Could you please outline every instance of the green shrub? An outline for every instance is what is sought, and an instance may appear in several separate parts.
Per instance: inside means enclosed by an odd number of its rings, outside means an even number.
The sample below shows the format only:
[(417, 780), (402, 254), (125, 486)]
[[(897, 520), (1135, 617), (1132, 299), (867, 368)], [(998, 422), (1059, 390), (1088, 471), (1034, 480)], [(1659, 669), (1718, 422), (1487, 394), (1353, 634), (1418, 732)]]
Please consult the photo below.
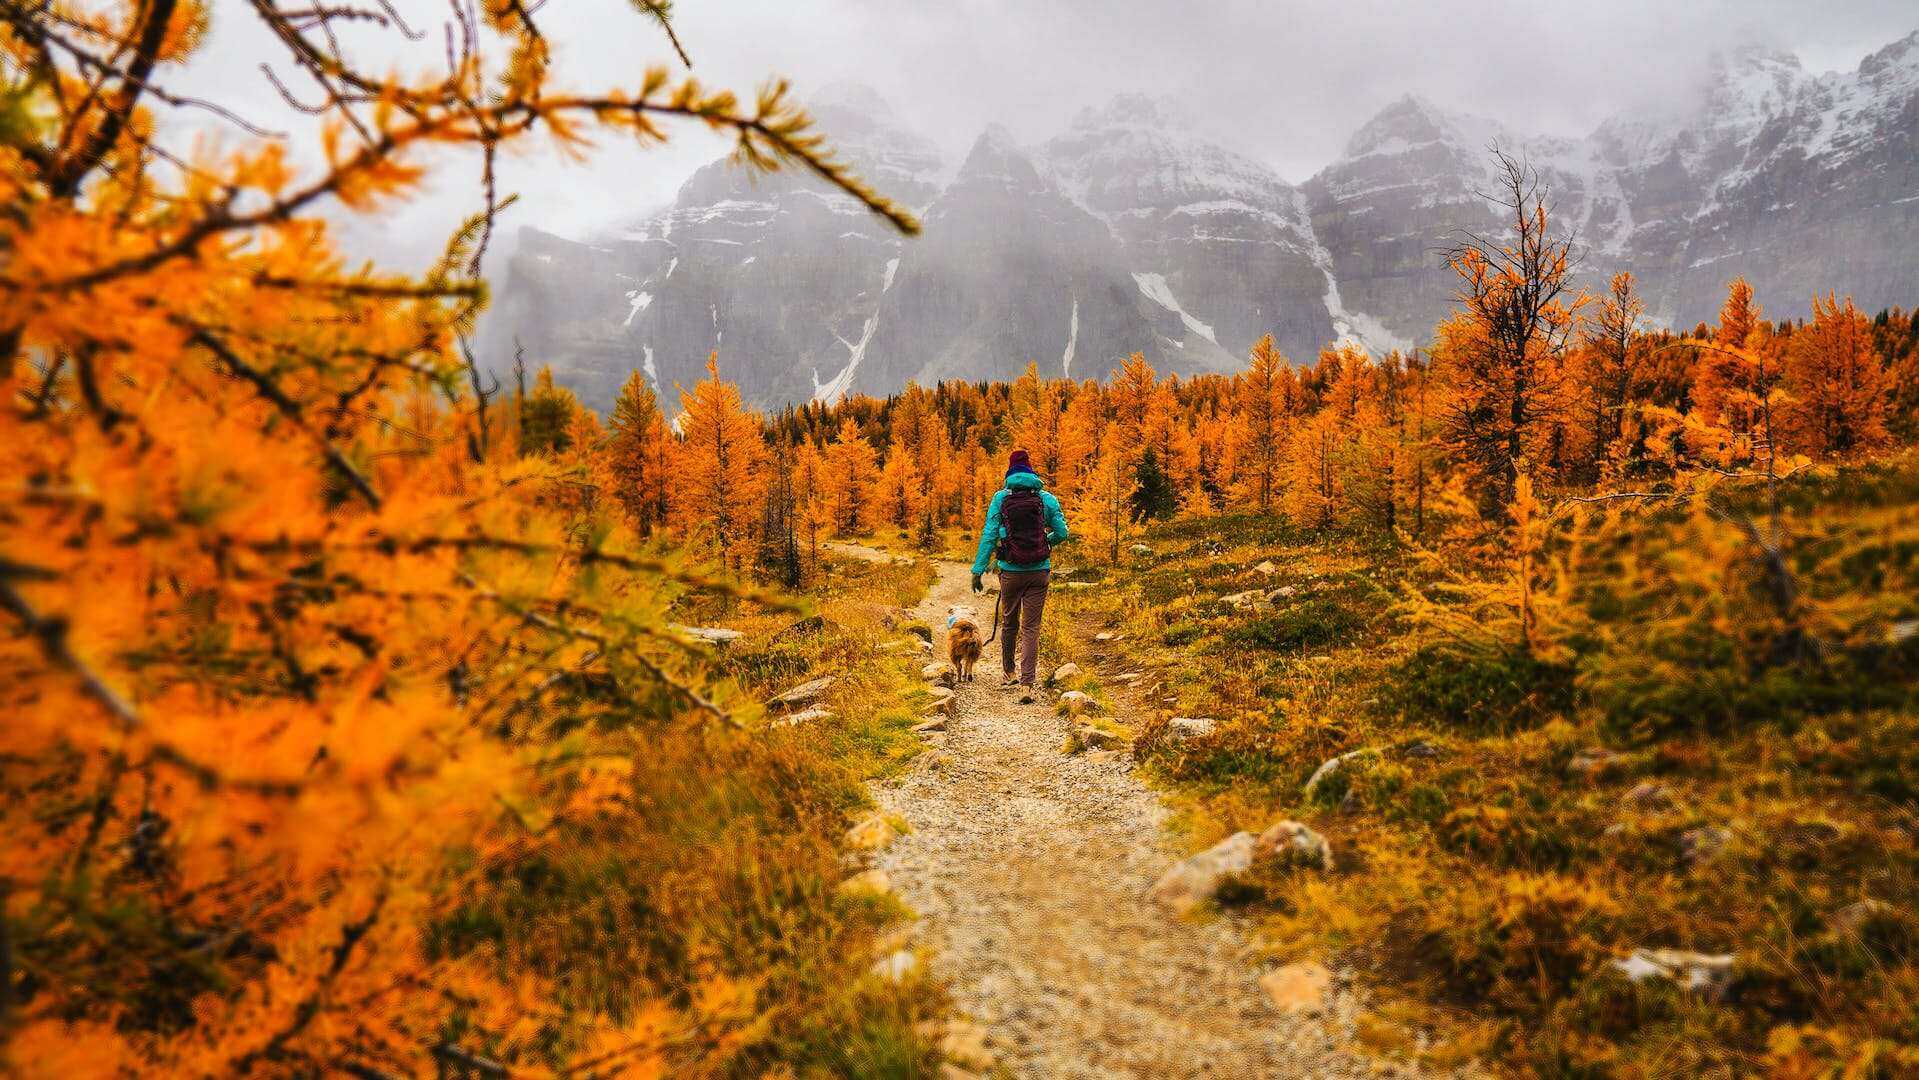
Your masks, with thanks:
[(1570, 710), (1575, 702), (1572, 666), (1547, 662), (1526, 654), (1451, 650), (1429, 645), (1411, 655), (1390, 674), (1380, 699), (1383, 706), (1408, 717), (1477, 732), (1505, 732), (1531, 727)]

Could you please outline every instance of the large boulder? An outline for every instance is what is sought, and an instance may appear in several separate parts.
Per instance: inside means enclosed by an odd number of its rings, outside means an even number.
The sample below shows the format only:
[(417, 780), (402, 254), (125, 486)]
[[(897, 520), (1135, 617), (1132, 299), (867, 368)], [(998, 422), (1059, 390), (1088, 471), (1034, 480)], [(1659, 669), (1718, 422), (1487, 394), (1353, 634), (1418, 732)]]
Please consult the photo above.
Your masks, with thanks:
[(1213, 898), (1227, 877), (1246, 871), (1253, 865), (1256, 839), (1251, 833), (1242, 831), (1226, 838), (1213, 846), (1170, 867), (1150, 889), (1149, 897), (1182, 914)]

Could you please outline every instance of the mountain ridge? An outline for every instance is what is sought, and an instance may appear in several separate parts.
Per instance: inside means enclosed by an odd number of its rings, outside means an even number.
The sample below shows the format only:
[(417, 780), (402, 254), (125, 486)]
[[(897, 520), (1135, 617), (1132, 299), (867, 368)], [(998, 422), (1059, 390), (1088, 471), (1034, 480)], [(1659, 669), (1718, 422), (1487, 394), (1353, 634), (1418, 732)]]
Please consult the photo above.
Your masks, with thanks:
[(1696, 98), (1660, 111), (1609, 116), (1583, 137), (1533, 135), (1410, 92), (1389, 102), (1349, 136), (1343, 154), (1301, 184), (1197, 131), (1178, 103), (1135, 92), (1080, 110), (1063, 130), (1033, 146), (990, 124), (957, 162), (905, 126), (877, 92), (852, 84), (823, 90), (813, 110), (861, 175), (924, 215), (925, 236), (905, 242), (845, 196), (807, 175), (752, 177), (716, 161), (691, 175), (667, 209), (586, 243), (523, 228), (485, 335), (489, 360), (508, 358), (517, 338), (592, 404), (604, 408), (630, 370), (644, 370), (661, 391), (699, 377), (711, 350), (758, 405), (893, 391), (909, 380), (1010, 378), (1034, 361), (1047, 376), (1095, 374), (1136, 349), (1175, 373), (1233, 369), (1265, 332), (1298, 361), (1339, 339), (1379, 352), (1422, 342), (1450, 305), (1453, 278), (1438, 253), (1459, 230), (1499, 229), (1498, 209), (1486, 201), (1494, 144), (1529, 163), (1553, 197), (1560, 223), (1579, 239), (1589, 286), (1620, 269), (1638, 273), (1654, 321), (1683, 326), (1715, 311), (1727, 278), (1743, 272), (1776, 311), (1793, 312), (1817, 290), (1851, 292), (1869, 309), (1919, 297), (1919, 266), (1908, 256), (1919, 230), (1919, 30), (1868, 55), (1853, 71), (1810, 75), (1793, 55), (1759, 48), (1732, 50), (1704, 64)]

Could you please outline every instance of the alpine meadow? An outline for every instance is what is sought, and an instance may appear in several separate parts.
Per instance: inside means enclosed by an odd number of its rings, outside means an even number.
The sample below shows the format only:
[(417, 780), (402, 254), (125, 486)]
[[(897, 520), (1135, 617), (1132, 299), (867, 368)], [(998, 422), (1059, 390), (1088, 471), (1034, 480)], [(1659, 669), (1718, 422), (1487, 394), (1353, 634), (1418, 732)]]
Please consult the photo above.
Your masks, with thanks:
[[(795, 5), (651, 0), (0, 0), (0, 1075), (34, 1077), (834, 1078), (1919, 1076), (1919, 34), (1873, 3), (1708, 5), (1727, 33), (1651, 43), (1587, 29), (1653, 17), (1646, 0), (1523, 17), (1537, 54), (1479, 78), (1495, 16), (1460, 2), (1358, 20), (1430, 55), (1353, 75), (1330, 4)], [(1508, 123), (1436, 104), (1427, 90), (1517, 117)]]

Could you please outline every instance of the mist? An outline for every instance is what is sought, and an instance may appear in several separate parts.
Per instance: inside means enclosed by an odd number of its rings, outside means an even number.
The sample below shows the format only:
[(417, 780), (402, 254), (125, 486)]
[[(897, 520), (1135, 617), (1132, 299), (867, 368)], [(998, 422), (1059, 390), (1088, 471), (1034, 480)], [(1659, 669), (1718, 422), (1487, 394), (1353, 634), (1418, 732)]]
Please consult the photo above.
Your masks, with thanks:
[[(1384, 2), (1190, 3), (1063, 0), (1038, 5), (993, 0), (910, 6), (877, 0), (739, 1), (679, 5), (675, 21), (701, 81), (748, 94), (769, 76), (791, 78), (797, 97), (834, 82), (857, 81), (876, 88), (906, 122), (956, 158), (989, 121), (1004, 124), (1023, 140), (1038, 141), (1058, 130), (1077, 110), (1121, 92), (1144, 91), (1180, 101), (1204, 131), (1298, 183), (1338, 156), (1348, 136), (1388, 101), (1412, 91), (1457, 110), (1492, 116), (1526, 133), (1580, 135), (1611, 114), (1659, 107), (1690, 90), (1713, 51), (1753, 43), (1793, 51), (1810, 72), (1852, 68), (1868, 52), (1916, 28), (1919, 16), (1907, 0), (1848, 0), (1812, 10), (1788, 0), (1671, 5), (1654, 0), (1593, 4), (1518, 2), (1406, 4)], [(728, 142), (694, 125), (676, 125), (668, 146), (645, 148), (603, 139), (578, 161), (550, 146), (503, 163), (502, 186), (523, 196), (502, 222), (580, 238), (661, 207), (695, 168), (727, 152)], [(551, 0), (536, 16), (553, 42), (562, 84), (582, 88), (634, 86), (651, 64), (679, 65), (662, 33), (619, 0)], [(272, 61), (288, 77), (281, 53), (237, 0), (216, 4), (204, 59), (168, 86), (215, 101), (308, 147), (307, 118), (283, 103), (259, 66)], [(450, 228), (479, 204), (477, 161), (445, 161), (421, 196), (371, 215), (335, 214), (349, 255), (401, 267), (419, 267), (438, 253)], [(424, 37), (416, 44), (392, 32), (370, 32), (354, 46), (406, 72), (440, 65), (443, 5), (407, 0), (395, 6)], [(240, 136), (232, 127), (195, 112), (172, 120), (229, 140)]]

